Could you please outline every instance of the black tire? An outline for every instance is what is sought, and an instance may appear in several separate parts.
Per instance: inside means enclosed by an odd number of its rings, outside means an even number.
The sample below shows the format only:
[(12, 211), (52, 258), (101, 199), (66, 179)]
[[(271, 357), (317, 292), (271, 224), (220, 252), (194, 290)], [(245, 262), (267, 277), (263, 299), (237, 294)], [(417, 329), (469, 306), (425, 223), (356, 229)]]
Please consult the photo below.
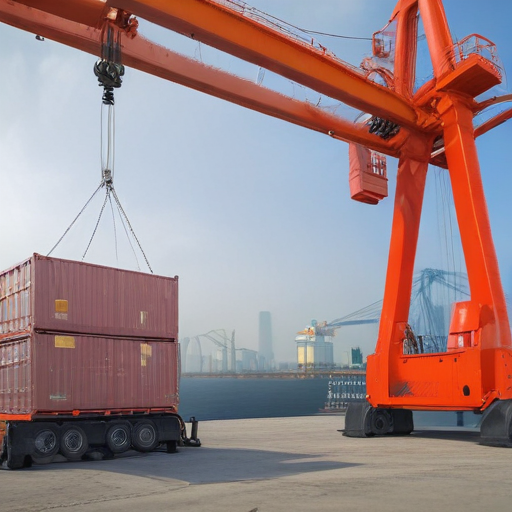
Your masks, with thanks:
[(169, 453), (176, 453), (177, 451), (177, 441), (167, 441), (166, 444), (166, 452)]
[(34, 447), (32, 455), (34, 459), (40, 459), (49, 460), (59, 451), (59, 439), (58, 432), (54, 427), (40, 425), (42, 426), (36, 430), (34, 437)]
[(115, 454), (120, 454), (130, 449), (132, 440), (132, 433), (130, 424), (126, 422), (116, 422), (111, 424), (107, 430), (106, 437), (106, 443), (109, 449)]
[(33, 463), (39, 465), (43, 465), (51, 463), (53, 460), (54, 456), (46, 457), (40, 457), (33, 455), (31, 457)]
[(391, 430), (392, 426), (392, 421), (391, 416), (387, 410), (378, 408), (372, 411), (371, 422), (371, 429), (373, 434), (378, 435), (384, 435), (388, 434)]
[(135, 449), (141, 452), (149, 452), (155, 449), (159, 443), (157, 430), (154, 423), (149, 420), (144, 420), (136, 423), (132, 432), (132, 444)]
[(60, 449), (60, 453), (69, 460), (81, 460), (82, 457), (86, 452), (88, 448), (88, 441), (84, 430), (80, 427), (76, 425), (69, 425), (64, 427), (61, 433)]
[(25, 468), (28, 468), (32, 466), (32, 457), (28, 455), (24, 456), (23, 455), (19, 456), (6, 458), (8, 459), (2, 463), (1, 467), (13, 470)]
[(390, 411), (392, 417), (393, 427), (392, 435), (401, 435), (403, 436), (411, 434), (414, 428), (413, 414), (411, 410), (403, 409), (395, 409)]

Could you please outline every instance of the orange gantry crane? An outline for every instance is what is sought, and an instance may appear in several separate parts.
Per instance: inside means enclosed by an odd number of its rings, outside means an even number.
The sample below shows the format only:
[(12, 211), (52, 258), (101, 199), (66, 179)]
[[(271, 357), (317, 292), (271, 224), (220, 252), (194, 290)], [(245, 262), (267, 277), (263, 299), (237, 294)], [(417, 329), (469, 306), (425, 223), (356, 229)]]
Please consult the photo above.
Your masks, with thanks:
[[(512, 100), (511, 95), (484, 101), (475, 99), (502, 81), (503, 72), (492, 41), (475, 34), (454, 45), (441, 0), (399, 0), (389, 20), (395, 34), (391, 41), (388, 30), (373, 34), (373, 56), (359, 70), (342, 61), (320, 45), (296, 37), (239, 0), (17, 0), (0, 0), (0, 21), (99, 56), (104, 54), (106, 27), (117, 32), (120, 40), (123, 64), (353, 144), (351, 148), (351, 185), (354, 199), (375, 204), (386, 195), (384, 160), (374, 152), (399, 158), (391, 241), (382, 314), (375, 353), (367, 359), (367, 401), (348, 408), (345, 435), (362, 436), (410, 433), (413, 429), (412, 410), (450, 410), (482, 412), (481, 443), (512, 446), (512, 351), (509, 321), (488, 216), (474, 138), (512, 117), (512, 110), (507, 110), (474, 129), (473, 116), (495, 103)], [(472, 299), (454, 304), (446, 352), (422, 354), (408, 323), (413, 271), (428, 163), (446, 167), (449, 171)], [(309, 103), (299, 101), (195, 61), (153, 43), (138, 34), (136, 16), (189, 37), (274, 72), (367, 114), (366, 122), (354, 122), (332, 115)], [(422, 19), (433, 68), (433, 78), (415, 92), (414, 87), (418, 24), (418, 12)]]

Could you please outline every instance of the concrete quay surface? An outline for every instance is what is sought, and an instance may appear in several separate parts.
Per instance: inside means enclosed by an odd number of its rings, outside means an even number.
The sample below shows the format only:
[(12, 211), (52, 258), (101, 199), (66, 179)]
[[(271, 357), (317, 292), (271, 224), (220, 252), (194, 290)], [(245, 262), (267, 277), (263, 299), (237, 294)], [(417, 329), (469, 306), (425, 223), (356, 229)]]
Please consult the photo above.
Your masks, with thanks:
[(512, 508), (512, 449), (481, 447), (475, 430), (422, 430), (405, 437), (384, 437), (363, 439), (345, 438), (338, 430), (343, 428), (344, 416), (327, 416), (211, 421), (200, 423), (199, 432), (203, 447), (182, 447), (175, 455), (159, 452), (141, 454), (131, 451), (112, 460), (80, 462), (59, 461), (22, 470), (0, 472), (0, 511), (68, 511), (123, 512), (135, 510), (145, 512), (174, 510), (215, 512), (366, 511), (448, 511), (509, 512)]

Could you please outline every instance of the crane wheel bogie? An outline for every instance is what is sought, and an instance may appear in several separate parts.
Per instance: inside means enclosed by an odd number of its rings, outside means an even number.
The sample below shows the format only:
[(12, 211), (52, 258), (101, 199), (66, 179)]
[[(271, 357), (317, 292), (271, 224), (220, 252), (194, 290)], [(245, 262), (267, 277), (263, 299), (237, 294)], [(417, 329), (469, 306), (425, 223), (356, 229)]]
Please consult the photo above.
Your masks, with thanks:
[[(369, 437), (385, 435), (408, 435), (414, 430), (412, 411), (404, 409), (375, 408), (366, 402), (354, 402), (349, 404), (345, 417), (345, 428), (343, 434), (348, 437)], [(480, 444), (485, 446), (506, 447), (512, 447), (512, 400), (497, 400), (485, 411), (480, 428)]]
[(414, 429), (412, 411), (404, 409), (373, 408), (368, 402), (360, 401), (362, 402), (351, 402), (346, 410), (344, 435), (348, 437), (369, 437), (387, 435), (409, 435)]
[(498, 400), (491, 405), (484, 414), (481, 424), (480, 431), (480, 444), (488, 446), (507, 447), (512, 447), (512, 400)]

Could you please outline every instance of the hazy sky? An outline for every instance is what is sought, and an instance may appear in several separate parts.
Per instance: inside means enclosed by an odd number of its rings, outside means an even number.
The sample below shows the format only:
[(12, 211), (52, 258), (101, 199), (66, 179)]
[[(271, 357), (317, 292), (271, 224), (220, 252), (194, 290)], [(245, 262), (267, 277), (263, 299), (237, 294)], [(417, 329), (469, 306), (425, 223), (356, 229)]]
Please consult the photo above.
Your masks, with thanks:
[[(313, 319), (330, 321), (382, 298), (393, 205), (396, 161), (388, 159), (390, 197), (375, 207), (351, 201), (348, 188), (348, 146), (329, 137), (279, 121), (128, 68), (122, 88), (116, 92), (116, 190), (156, 274), (180, 276), (180, 336), (192, 336), (214, 329), (236, 330), (236, 346), (257, 349), (259, 311), (268, 310), (272, 314), (275, 356), (280, 361), (295, 361), (295, 334)], [(96, 188), (100, 178), (100, 89), (92, 72), (95, 57), (48, 41), (38, 42), (33, 35), (0, 24), (0, 234), (0, 268), (7, 268), (35, 252), (46, 255)], [(385, 25), (396, 2), (388, 0), (254, 0), (250, 4), (302, 28), (366, 38)], [(512, 188), (509, 147), (512, 139), (512, 125), (510, 121), (477, 140), (491, 222), (505, 290), (512, 292), (512, 279), (509, 192)], [(512, 3), (506, 0), (475, 1), (445, 0), (445, 7), (454, 38), (460, 39), (475, 31), (494, 41), (507, 70), (512, 70), (512, 50), (509, 26), (512, 19)], [(442, 216), (438, 191), (446, 174), (431, 170), (429, 178), (416, 268), (445, 266), (447, 250), (442, 241), (446, 218)], [(259, 70), (191, 42), (143, 25), (145, 34), (177, 50), (255, 80)], [(97, 219), (103, 197), (98, 197), (53, 256), (81, 260)], [(107, 210), (86, 261), (116, 266), (111, 212)], [(339, 56), (357, 66), (370, 51), (370, 42), (317, 38)], [(340, 332), (335, 341), (339, 353), (359, 344), (366, 356), (374, 346), (376, 329), (353, 328)], [(137, 269), (118, 222), (119, 266)], [(298, 97), (302, 92), (283, 79), (280, 88)], [(274, 80), (268, 73), (262, 85)]]

